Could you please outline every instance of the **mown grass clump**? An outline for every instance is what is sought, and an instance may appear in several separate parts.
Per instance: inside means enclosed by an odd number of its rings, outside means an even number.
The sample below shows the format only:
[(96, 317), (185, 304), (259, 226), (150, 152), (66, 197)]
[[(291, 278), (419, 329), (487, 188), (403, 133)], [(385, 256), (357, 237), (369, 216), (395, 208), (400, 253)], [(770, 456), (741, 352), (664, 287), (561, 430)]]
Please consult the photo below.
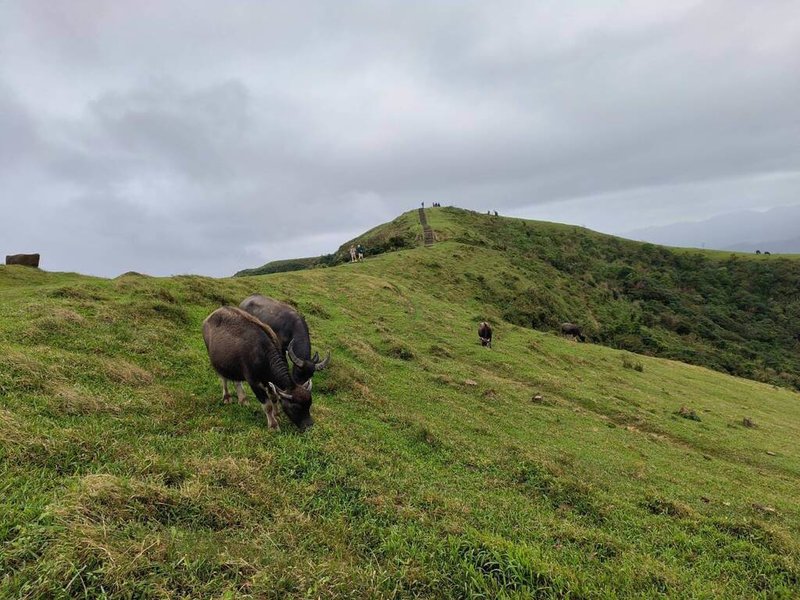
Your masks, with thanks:
[(690, 507), (682, 503), (655, 496), (647, 498), (643, 501), (643, 506), (651, 513), (657, 515), (665, 515), (673, 517), (688, 518), (696, 514)]
[(625, 356), (622, 361), (622, 365), (624, 368), (633, 370), (639, 372), (644, 372), (644, 366), (642, 362), (638, 360), (633, 359), (627, 356)]
[(701, 421), (701, 418), (694, 409), (689, 408), (685, 406), (681, 406), (674, 414), (682, 418), (693, 421)]
[(409, 361), (414, 359), (415, 355), (413, 351), (408, 347), (400, 343), (395, 343), (390, 346), (386, 351), (386, 355), (395, 358), (405, 361)]
[(568, 570), (549, 564), (535, 551), (521, 544), (512, 544), (500, 539), (475, 533), (471, 538), (460, 540), (454, 543), (453, 551), (459, 562), (459, 569), (454, 575), (456, 586), (468, 597), (505, 598), (513, 597), (542, 598), (584, 598), (589, 597), (580, 590), (577, 582), (569, 576)]

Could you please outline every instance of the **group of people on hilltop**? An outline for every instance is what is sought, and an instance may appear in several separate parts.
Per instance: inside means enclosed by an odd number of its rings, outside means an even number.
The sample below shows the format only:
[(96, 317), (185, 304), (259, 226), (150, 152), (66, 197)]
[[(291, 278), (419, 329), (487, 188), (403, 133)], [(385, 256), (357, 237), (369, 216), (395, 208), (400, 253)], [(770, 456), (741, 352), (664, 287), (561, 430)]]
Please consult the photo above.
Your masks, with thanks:
[(364, 260), (365, 249), (360, 243), (357, 245), (351, 245), (349, 249), (350, 259), (351, 262), (359, 262)]
[[(432, 203), (432, 207), (441, 207), (441, 204), (437, 202), (433, 202), (435, 203)], [(421, 203), (421, 207), (424, 209), (425, 204), (424, 201)]]

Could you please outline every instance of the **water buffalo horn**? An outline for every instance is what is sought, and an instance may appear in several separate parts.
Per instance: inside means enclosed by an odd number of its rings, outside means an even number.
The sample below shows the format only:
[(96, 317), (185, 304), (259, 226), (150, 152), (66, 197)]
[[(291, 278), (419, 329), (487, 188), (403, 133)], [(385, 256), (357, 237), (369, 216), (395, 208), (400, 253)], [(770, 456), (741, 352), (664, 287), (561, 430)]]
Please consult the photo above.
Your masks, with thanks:
[(304, 361), (297, 357), (293, 351), (293, 346), (294, 340), (292, 340), (289, 345), (287, 349), (287, 353), (290, 359), (296, 367), (302, 368), (304, 364)]
[(318, 352), (315, 352), (314, 356), (313, 356), (312, 360), (315, 364), (319, 362), (320, 360)]
[(326, 357), (322, 362), (317, 362), (315, 365), (315, 371), (324, 370), (322, 369), (326, 368), (329, 363), (331, 356), (331, 354), (329, 350)]
[(269, 381), (269, 385), (273, 392), (275, 394), (285, 399), (292, 399), (292, 395), (284, 391), (279, 388), (273, 383)]

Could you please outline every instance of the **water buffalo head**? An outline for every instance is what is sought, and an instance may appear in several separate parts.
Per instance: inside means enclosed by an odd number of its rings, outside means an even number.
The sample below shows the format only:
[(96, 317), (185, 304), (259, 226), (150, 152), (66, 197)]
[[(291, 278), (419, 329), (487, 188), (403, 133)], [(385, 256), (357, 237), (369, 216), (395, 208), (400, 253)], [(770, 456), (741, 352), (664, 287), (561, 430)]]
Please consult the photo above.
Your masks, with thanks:
[(312, 402), (312, 398), (311, 394), (312, 384), (310, 380), (305, 385), (296, 385), (288, 391), (278, 388), (274, 383), (270, 382), (269, 385), (274, 395), (280, 399), (283, 410), (288, 417), (302, 432), (313, 425), (313, 420), (310, 414), (310, 410)]
[(293, 369), (293, 377), (296, 382), (308, 382), (316, 371), (324, 370), (330, 362), (330, 351), (324, 360), (320, 360), (319, 354), (315, 353), (311, 359), (303, 359), (297, 356), (293, 350), (294, 339), (289, 344), (287, 350), (288, 357), (294, 366)]

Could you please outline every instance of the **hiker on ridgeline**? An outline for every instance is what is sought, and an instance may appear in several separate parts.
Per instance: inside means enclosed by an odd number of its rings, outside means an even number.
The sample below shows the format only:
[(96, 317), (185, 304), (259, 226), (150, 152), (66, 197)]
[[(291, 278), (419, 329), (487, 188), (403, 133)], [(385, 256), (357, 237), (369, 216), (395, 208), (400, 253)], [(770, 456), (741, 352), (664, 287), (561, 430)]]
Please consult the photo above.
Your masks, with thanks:
[(350, 262), (355, 262), (357, 258), (356, 249), (355, 245), (351, 245), (349, 249), (350, 258)]
[(494, 216), (498, 216), (498, 213), (495, 209), (494, 214)]
[(356, 251), (357, 261), (362, 262), (364, 259), (365, 250), (363, 246), (359, 243), (357, 247), (356, 246)]

